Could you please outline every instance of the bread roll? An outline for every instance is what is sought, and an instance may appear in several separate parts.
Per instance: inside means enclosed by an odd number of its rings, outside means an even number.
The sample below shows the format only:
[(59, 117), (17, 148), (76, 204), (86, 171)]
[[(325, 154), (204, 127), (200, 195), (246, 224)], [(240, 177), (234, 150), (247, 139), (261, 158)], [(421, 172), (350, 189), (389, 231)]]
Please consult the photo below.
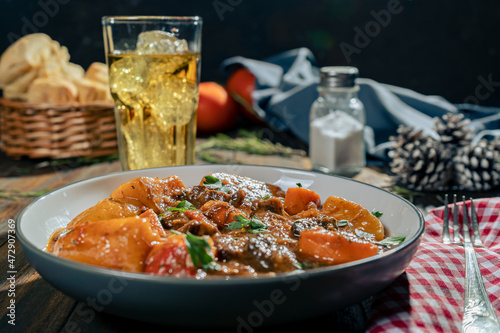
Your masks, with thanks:
[(69, 62), (63, 66), (63, 75), (67, 78), (76, 83), (77, 82), (81, 80), (85, 77), (85, 71), (82, 66)]
[(52, 77), (48, 78), (38, 78), (33, 81), (28, 90), (27, 97), (28, 102), (37, 103), (62, 104), (69, 104), (77, 102), (78, 98), (78, 90), (75, 84), (63, 77)]
[(111, 102), (112, 100), (110, 92), (108, 85), (95, 81), (84, 78), (77, 83), (78, 89), (78, 96), (80, 104), (86, 104), (90, 102), (102, 101), (103, 102)]
[(89, 67), (86, 72), (85, 77), (90, 80), (96, 81), (106, 85), (108, 85), (109, 80), (108, 77), (108, 68), (106, 64), (99, 62), (93, 62)]
[(3, 96), (9, 99), (19, 99), (34, 103), (71, 104), (78, 102), (85, 104), (96, 101), (112, 102), (112, 100), (108, 85), (108, 69), (105, 63), (93, 62), (86, 72), (80, 65), (70, 62), (70, 56), (67, 48), (52, 40), (48, 35), (41, 33), (36, 33), (24, 36), (10, 46), (0, 57), (0, 89), (3, 89)]
[(14, 100), (19, 99), (25, 99), (28, 88), (33, 81), (37, 75), (37, 71), (32, 70), (25, 73), (18, 77), (3, 89), (3, 97)]
[(37, 33), (22, 37), (14, 43), (4, 52), (0, 58), (0, 88), (4, 89), (4, 95), (8, 98), (19, 98), (25, 96), (31, 81), (38, 77), (49, 77), (61, 75), (63, 64), (68, 62), (69, 58), (69, 53), (65, 47), (61, 47), (59, 43), (51, 39), (48, 35), (41, 33)]

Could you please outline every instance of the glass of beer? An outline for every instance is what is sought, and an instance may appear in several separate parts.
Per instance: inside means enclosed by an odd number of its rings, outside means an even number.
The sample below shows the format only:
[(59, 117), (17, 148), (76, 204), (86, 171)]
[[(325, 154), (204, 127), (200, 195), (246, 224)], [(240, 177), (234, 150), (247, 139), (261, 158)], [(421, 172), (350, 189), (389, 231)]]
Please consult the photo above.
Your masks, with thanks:
[(198, 100), (198, 87), (200, 75), (200, 65), (202, 21), (201, 17), (119, 16), (107, 16), (102, 18), (105, 49), (109, 71), (109, 82), (111, 94), (114, 100), (119, 155), (123, 170), (130, 170), (166, 166), (194, 164), (196, 129), (196, 112)]

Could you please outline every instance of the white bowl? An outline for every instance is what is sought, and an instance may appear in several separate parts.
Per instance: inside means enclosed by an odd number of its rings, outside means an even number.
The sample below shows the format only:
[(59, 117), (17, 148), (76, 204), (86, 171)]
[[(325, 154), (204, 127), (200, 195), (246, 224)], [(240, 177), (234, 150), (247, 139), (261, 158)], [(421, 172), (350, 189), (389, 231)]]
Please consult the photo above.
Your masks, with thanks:
[[(424, 227), (424, 219), (420, 211), (409, 202), (394, 194), (379, 188), (349, 179), (293, 169), (273, 167), (232, 165), (199, 165), (148, 169), (111, 174), (78, 182), (53, 191), (39, 198), (23, 209), (17, 220), (18, 237), (27, 258), (40, 275), (57, 289), (97, 310), (137, 320), (164, 324), (197, 327), (235, 327), (254, 323), (265, 324), (278, 324), (318, 316), (361, 301), (378, 292), (402, 274), (417, 250)], [(135, 177), (146, 176), (164, 178), (173, 175), (179, 176), (187, 186), (198, 184), (202, 177), (213, 172), (222, 172), (250, 177), (286, 188), (293, 187), (298, 183), (317, 192), (323, 201), (330, 195), (340, 196), (360, 204), (369, 210), (383, 212), (381, 219), (389, 236), (407, 236), (401, 245), (382, 254), (354, 262), (309, 270), (303, 273), (256, 278), (221, 278), (197, 280), (166, 277), (101, 268), (57, 257), (43, 251), (50, 236), (57, 229), (65, 226), (74, 216), (108, 196), (119, 185)]]

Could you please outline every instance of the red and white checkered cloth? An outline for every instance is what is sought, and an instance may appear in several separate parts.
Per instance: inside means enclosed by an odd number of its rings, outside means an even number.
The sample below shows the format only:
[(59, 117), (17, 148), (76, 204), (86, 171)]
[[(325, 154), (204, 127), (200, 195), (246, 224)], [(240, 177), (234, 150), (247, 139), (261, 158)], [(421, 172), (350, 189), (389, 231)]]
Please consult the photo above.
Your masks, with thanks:
[[(464, 247), (456, 245), (446, 245), (441, 242), (442, 226), (444, 211), (444, 207), (439, 207), (429, 212), (425, 219), (426, 223), (425, 232), (415, 257), (407, 268), (405, 273), (397, 279), (387, 288), (375, 296), (372, 306), (373, 312), (370, 319), (367, 331), (371, 333), (382, 332), (460, 332), (464, 304), (465, 268)], [(490, 198), (474, 200), (482, 240), (485, 248), (475, 248), (485, 286), (498, 318), (500, 314), (500, 198)], [(460, 219), (462, 218), (462, 203), (458, 203)], [(450, 206), (450, 227), (452, 223), (452, 211)], [(468, 207), (471, 202), (467, 201)]]

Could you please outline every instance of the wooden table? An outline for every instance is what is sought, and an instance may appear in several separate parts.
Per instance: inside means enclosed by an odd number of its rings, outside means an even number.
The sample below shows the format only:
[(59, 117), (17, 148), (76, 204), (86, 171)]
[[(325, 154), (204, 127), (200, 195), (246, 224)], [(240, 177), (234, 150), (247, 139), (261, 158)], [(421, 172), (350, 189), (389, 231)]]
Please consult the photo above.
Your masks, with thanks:
[[(54, 189), (81, 180), (120, 171), (119, 161), (105, 162), (81, 166), (74, 160), (67, 160), (65, 165), (57, 165), (50, 161), (15, 160), (0, 153), (0, 195), (11, 194), (11, 198), (0, 197), (0, 271), (2, 276), (0, 294), (0, 332), (99, 332), (117, 332), (137, 330), (144, 331), (152, 329), (166, 330), (166, 328), (121, 318), (95, 311), (95, 317), (91, 319), (76, 310), (78, 302), (52, 287), (33, 269), (24, 256), (20, 245), (16, 240), (15, 247), (15, 261), (8, 262), (7, 230), (23, 208), (36, 198), (27, 193)], [(369, 315), (371, 299), (332, 313), (330, 315), (280, 327), (280, 331), (284, 329), (304, 329), (316, 331), (326, 326), (340, 332), (363, 332)], [(304, 151), (296, 151), (291, 157), (249, 155), (241, 152), (226, 152), (226, 157), (234, 163), (280, 166), (309, 170), (311, 165)], [(365, 168), (355, 179), (381, 187), (390, 187), (392, 184), (389, 176), (374, 168)], [(9, 285), (6, 281), (8, 271), (13, 270), (8, 267), (12, 262), (17, 272), (15, 282), (15, 296), (9, 296)], [(418, 197), (418, 206), (424, 210), (430, 206), (441, 204), (435, 195), (430, 197)], [(11, 299), (15, 299), (15, 326), (10, 326), (7, 307)], [(275, 331), (275, 328), (267, 328), (262, 331)], [(206, 163), (201, 160), (196, 163)]]

